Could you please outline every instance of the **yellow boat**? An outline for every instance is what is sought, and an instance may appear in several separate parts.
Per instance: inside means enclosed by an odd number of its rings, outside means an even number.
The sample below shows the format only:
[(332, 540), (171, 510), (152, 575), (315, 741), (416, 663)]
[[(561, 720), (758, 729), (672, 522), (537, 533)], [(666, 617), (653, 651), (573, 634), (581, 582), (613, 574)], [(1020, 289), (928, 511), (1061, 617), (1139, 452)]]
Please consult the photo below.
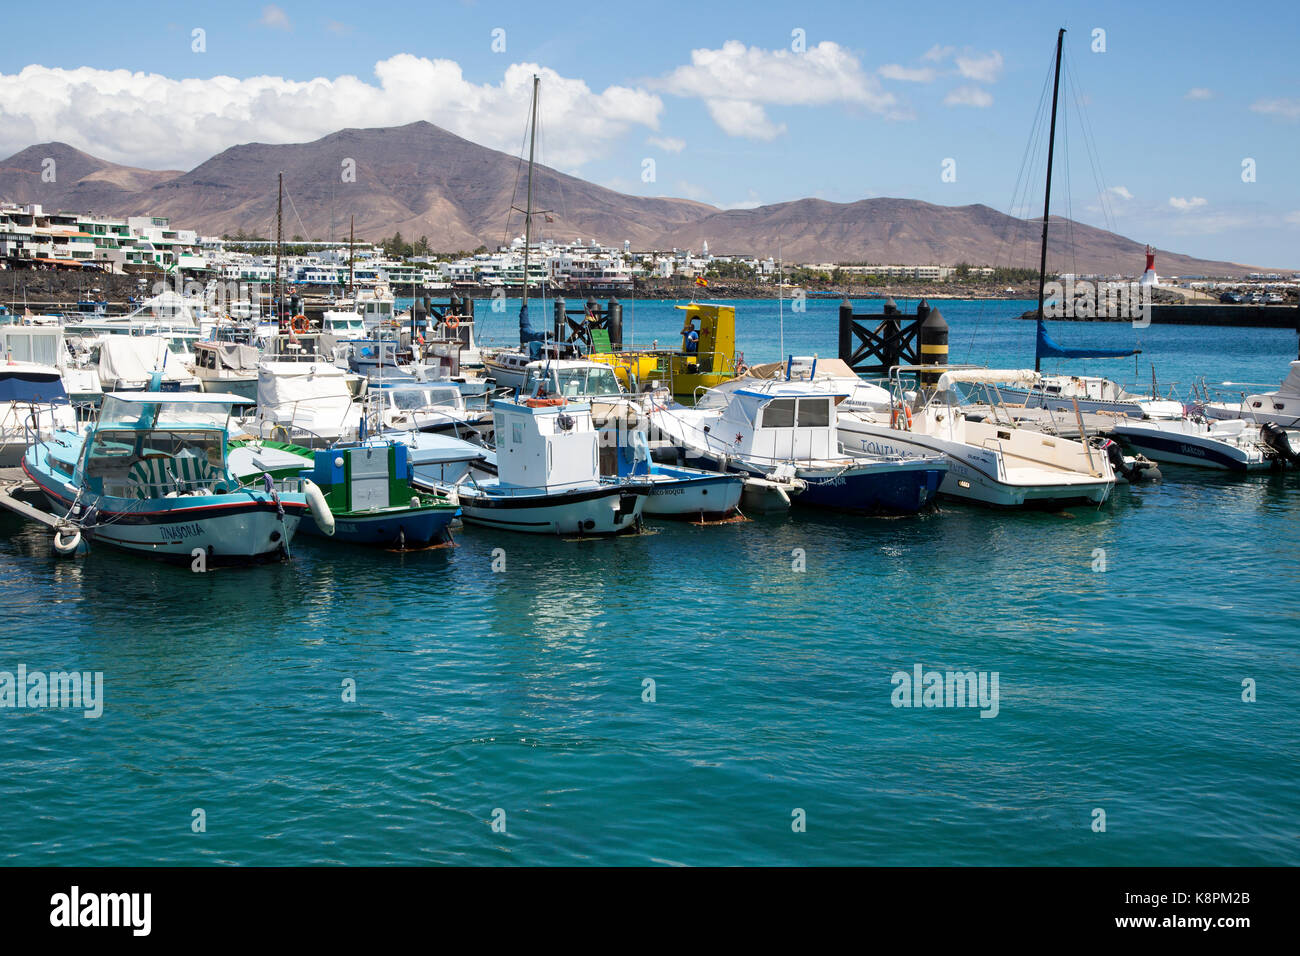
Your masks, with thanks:
[(730, 305), (691, 303), (677, 308), (685, 311), (681, 350), (653, 349), (594, 352), (587, 359), (611, 366), (620, 382), (630, 393), (644, 390), (656, 381), (670, 388), (674, 398), (688, 404), (693, 404), (698, 389), (715, 387), (740, 375), (735, 350), (735, 307)]

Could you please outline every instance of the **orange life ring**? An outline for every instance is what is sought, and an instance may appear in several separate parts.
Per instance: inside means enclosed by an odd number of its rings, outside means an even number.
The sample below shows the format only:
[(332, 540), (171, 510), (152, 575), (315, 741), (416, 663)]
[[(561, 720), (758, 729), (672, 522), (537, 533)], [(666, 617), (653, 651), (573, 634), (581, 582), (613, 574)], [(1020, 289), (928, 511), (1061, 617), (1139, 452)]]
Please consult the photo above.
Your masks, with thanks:
[(526, 407), (534, 408), (545, 407), (561, 407), (567, 405), (567, 399), (563, 397), (536, 397), (525, 400)]
[(291, 328), (296, 332), (301, 332), (306, 333), (309, 329), (309, 323), (307, 318), (304, 314), (299, 314), (294, 316), (291, 322)]
[(905, 421), (906, 425), (906, 430), (912, 430), (913, 420), (911, 409), (906, 404), (899, 403), (894, 406), (891, 411), (891, 428), (898, 428), (900, 423)]
[(445, 324), (450, 330), (457, 330), (459, 327), (459, 318), (455, 315), (446, 317)]

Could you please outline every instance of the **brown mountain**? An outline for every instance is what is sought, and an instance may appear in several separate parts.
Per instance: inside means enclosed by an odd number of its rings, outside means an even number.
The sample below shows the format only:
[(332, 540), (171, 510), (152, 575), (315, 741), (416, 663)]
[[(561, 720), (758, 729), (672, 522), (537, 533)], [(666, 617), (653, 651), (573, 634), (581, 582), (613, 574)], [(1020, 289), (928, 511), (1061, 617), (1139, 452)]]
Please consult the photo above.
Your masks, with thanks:
[(146, 214), (148, 210), (140, 205), (140, 195), (151, 187), (181, 174), (177, 171), (154, 171), (115, 164), (99, 159), (63, 143), (55, 142), (30, 147), (0, 162), (0, 200), (23, 203), (40, 203), (49, 211), (69, 210), (114, 216)]
[[(522, 231), (522, 215), (507, 210), (523, 204), (523, 171), (517, 158), (473, 143), (424, 121), (393, 128), (342, 130), (307, 144), (247, 144), (229, 148), (188, 172), (151, 171), (107, 163), (60, 143), (33, 146), (0, 163), (0, 199), (110, 215), (159, 215), (205, 234), (246, 233), (267, 236), (274, 231), (277, 172), (285, 173), (284, 235), (343, 238), (354, 215), (358, 238), (376, 240), (399, 230), (408, 240), (426, 236), (432, 249), (444, 251), (497, 245)], [(534, 175), (535, 207), (548, 210), (543, 233), (561, 239), (580, 237), (617, 245), (628, 239), (636, 249), (698, 248), (707, 240), (711, 253), (781, 254), (787, 262), (849, 262), (1036, 266), (1040, 224), (1004, 215), (984, 205), (947, 207), (906, 199), (872, 199), (846, 204), (807, 199), (744, 210), (724, 210), (689, 200), (625, 195), (540, 165)], [(1100, 229), (1061, 220), (1053, 226), (1048, 268), (1065, 272), (1134, 274), (1142, 269), (1142, 244)], [(1156, 267), (1164, 274), (1238, 275), (1258, 268), (1161, 252)], [(41, 181), (44, 158), (56, 159), (56, 182)], [(345, 161), (355, 168), (355, 181), (345, 181)]]
[[(785, 262), (861, 262), (877, 264), (968, 264), (1039, 268), (1041, 221), (1016, 219), (982, 204), (948, 207), (907, 199), (878, 198), (849, 203), (807, 199), (744, 210), (727, 210), (666, 231), (658, 237), (659, 246), (697, 249), (707, 240), (711, 255), (758, 250), (774, 255), (779, 247)], [(1145, 245), (1114, 233), (1054, 216), (1049, 227), (1048, 268), (1051, 272), (1137, 275), (1143, 271)], [(1157, 251), (1157, 272), (1169, 275), (1239, 275), (1260, 268)]]

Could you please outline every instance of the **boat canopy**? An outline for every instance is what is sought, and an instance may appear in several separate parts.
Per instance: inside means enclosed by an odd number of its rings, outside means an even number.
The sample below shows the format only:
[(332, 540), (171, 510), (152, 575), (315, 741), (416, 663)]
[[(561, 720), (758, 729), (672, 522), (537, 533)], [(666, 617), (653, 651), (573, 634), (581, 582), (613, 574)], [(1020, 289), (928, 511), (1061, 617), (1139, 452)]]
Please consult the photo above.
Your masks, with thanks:
[(211, 350), (215, 353), (222, 368), (238, 372), (256, 372), (260, 358), (259, 352), (255, 347), (239, 343), (223, 341), (195, 342), (195, 350)]
[(160, 336), (142, 336), (110, 335), (103, 338), (99, 344), (100, 350), (98, 362), (100, 377), (105, 383), (149, 381), (155, 372), (161, 370), (163, 381), (178, 381), (190, 379), (190, 375), (179, 361), (168, 361), (170, 351), (167, 339)]
[(1031, 370), (955, 369), (941, 373), (937, 385), (938, 390), (943, 391), (950, 390), (951, 386), (958, 383), (979, 384), (1018, 385), (1029, 387), (1036, 386), (1041, 380), (1040, 374)]
[(174, 393), (136, 392), (110, 392), (104, 394), (97, 427), (103, 426), (145, 428), (161, 427), (165, 424), (184, 424), (188, 426), (222, 427), (233, 406), (247, 404), (247, 399), (237, 395), (225, 393)]
[(1036, 359), (1049, 358), (1121, 358), (1139, 354), (1140, 349), (1092, 349), (1066, 348), (1055, 341), (1048, 332), (1044, 321), (1041, 316), (1037, 320)]
[(59, 370), (52, 366), (29, 363), (15, 363), (7, 366), (0, 366), (0, 402), (16, 402), (25, 404), (56, 405), (69, 404)]

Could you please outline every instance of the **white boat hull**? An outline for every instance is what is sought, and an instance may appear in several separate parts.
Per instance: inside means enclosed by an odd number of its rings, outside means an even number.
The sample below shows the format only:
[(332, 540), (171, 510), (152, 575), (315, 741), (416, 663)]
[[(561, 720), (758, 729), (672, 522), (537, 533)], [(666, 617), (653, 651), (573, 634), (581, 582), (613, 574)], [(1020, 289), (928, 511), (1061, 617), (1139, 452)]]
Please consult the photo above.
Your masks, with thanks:
[(598, 488), (548, 494), (495, 494), (462, 484), (458, 490), (464, 521), (503, 530), (544, 534), (604, 535), (637, 531), (647, 496), (643, 485), (628, 486), (610, 485)]
[[(841, 416), (838, 432), (846, 449), (869, 455), (914, 457), (941, 454), (949, 459), (951, 465), (940, 486), (940, 493), (949, 497), (997, 507), (1018, 507), (1041, 506), (1078, 501), (1101, 503), (1107, 500), (1114, 483), (1113, 478), (1050, 472), (1044, 469), (1021, 473), (1019, 480), (1011, 480), (997, 450), (869, 423), (854, 416)], [(1099, 466), (1105, 457), (1097, 451)]]

